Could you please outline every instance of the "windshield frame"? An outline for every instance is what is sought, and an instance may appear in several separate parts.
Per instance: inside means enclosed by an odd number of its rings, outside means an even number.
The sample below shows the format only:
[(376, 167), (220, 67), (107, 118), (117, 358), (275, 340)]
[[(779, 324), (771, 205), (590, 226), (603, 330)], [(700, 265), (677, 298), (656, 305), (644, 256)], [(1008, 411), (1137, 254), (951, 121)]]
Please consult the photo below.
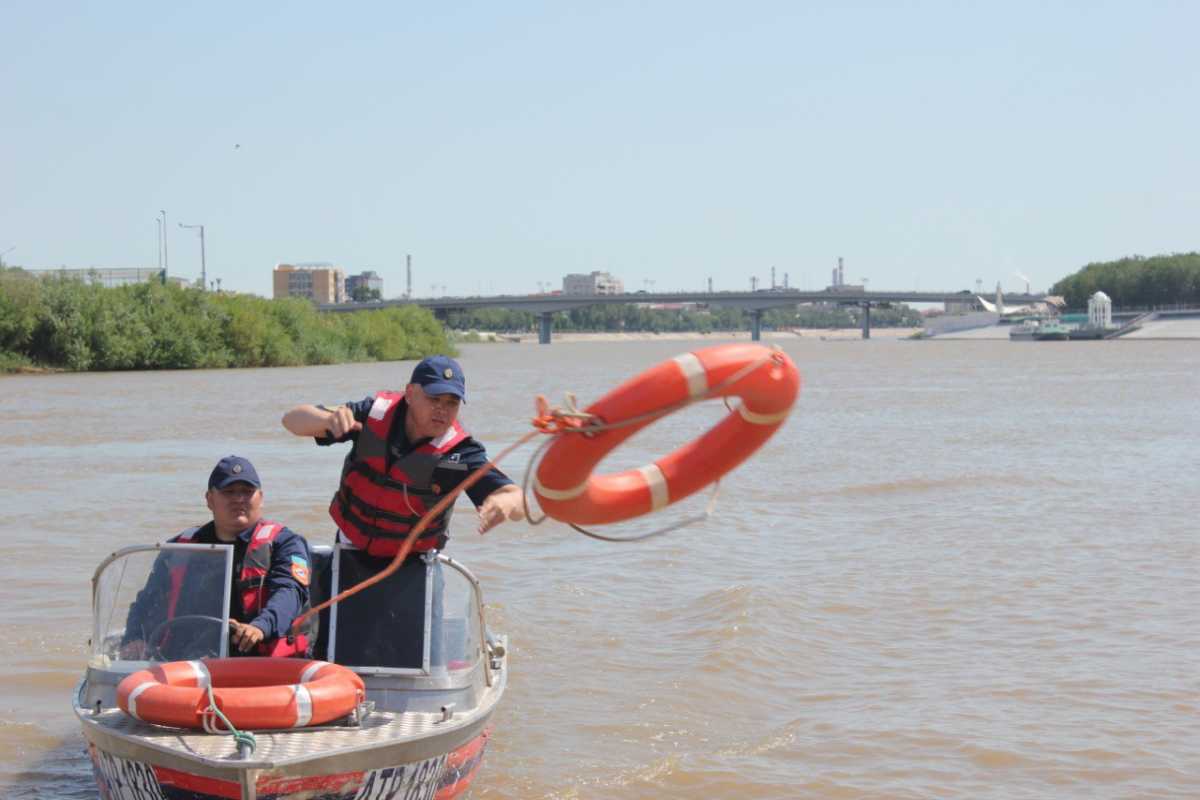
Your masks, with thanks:
[[(96, 567), (92, 579), (92, 637), (89, 649), (96, 647), (94, 643), (102, 634), (99, 616), (100, 612), (99, 603), (100, 579), (107, 568), (115, 562), (132, 554), (141, 552), (182, 551), (202, 551), (223, 550), (225, 563), (222, 602), (222, 619), (227, 630), (230, 617), (230, 598), (232, 587), (232, 571), (234, 556), (234, 546), (230, 544), (210, 544), (162, 542), (160, 543), (128, 546), (113, 552)], [(218, 657), (226, 659), (229, 655), (229, 636), (221, 636)], [(132, 661), (129, 659), (115, 659), (115, 661)]]

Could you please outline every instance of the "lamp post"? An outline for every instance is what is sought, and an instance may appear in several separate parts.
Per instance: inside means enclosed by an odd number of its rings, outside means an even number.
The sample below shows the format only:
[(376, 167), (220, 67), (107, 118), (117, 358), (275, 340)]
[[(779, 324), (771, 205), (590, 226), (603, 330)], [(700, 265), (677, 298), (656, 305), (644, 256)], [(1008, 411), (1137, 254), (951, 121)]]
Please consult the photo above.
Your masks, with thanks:
[(199, 233), (201, 256), (201, 287), (204, 291), (207, 287), (206, 274), (205, 251), (204, 229), (204, 225), (186, 225), (179, 222), (179, 227), (187, 229), (198, 229)]
[(162, 269), (162, 247), (163, 239), (162, 220), (160, 217), (156, 217), (157, 247), (157, 269), (160, 273)]
[(3, 257), (10, 252), (15, 249), (16, 245), (13, 245), (4, 250), (0, 254), (0, 269), (4, 268), (4, 262)]
[(169, 265), (167, 225), (167, 212), (164, 210), (160, 210), (162, 221), (162, 281), (165, 285), (168, 271), (169, 271)]

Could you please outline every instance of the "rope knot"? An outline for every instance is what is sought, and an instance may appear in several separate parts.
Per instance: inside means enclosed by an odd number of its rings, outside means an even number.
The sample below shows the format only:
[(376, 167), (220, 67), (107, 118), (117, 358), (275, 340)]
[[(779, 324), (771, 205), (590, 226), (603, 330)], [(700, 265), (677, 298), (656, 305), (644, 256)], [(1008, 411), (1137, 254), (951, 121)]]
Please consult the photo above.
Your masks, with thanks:
[(600, 420), (594, 415), (579, 411), (573, 394), (567, 393), (565, 399), (566, 408), (552, 407), (543, 395), (536, 396), (536, 415), (531, 421), (534, 428), (543, 433), (553, 435), (570, 432), (585, 432), (586, 429)]

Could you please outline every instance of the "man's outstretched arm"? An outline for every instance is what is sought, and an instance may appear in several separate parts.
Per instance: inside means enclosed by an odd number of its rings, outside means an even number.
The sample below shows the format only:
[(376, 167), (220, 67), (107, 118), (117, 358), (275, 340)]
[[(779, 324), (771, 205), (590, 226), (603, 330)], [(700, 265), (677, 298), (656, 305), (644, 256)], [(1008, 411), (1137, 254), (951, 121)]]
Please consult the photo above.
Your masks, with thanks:
[(282, 419), (283, 427), (297, 436), (312, 437), (328, 437), (338, 440), (350, 433), (360, 431), (363, 425), (356, 420), (352, 408), (342, 405), (329, 409), (309, 404), (304, 404), (287, 411)]

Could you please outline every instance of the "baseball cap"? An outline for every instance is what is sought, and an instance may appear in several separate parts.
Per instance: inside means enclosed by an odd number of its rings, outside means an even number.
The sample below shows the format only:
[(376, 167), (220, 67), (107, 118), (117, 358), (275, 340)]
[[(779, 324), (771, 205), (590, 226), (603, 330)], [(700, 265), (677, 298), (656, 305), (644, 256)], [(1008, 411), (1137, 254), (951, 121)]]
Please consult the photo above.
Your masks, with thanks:
[(465, 402), (465, 379), (460, 364), (448, 356), (437, 355), (428, 357), (419, 362), (414, 369), (410, 382), (421, 386), (427, 394), (434, 395), (453, 394)]
[(258, 475), (254, 467), (249, 460), (238, 456), (230, 455), (221, 459), (214, 468), (210, 475), (208, 485), (209, 489), (222, 489), (236, 482), (244, 482), (261, 489), (261, 483)]

